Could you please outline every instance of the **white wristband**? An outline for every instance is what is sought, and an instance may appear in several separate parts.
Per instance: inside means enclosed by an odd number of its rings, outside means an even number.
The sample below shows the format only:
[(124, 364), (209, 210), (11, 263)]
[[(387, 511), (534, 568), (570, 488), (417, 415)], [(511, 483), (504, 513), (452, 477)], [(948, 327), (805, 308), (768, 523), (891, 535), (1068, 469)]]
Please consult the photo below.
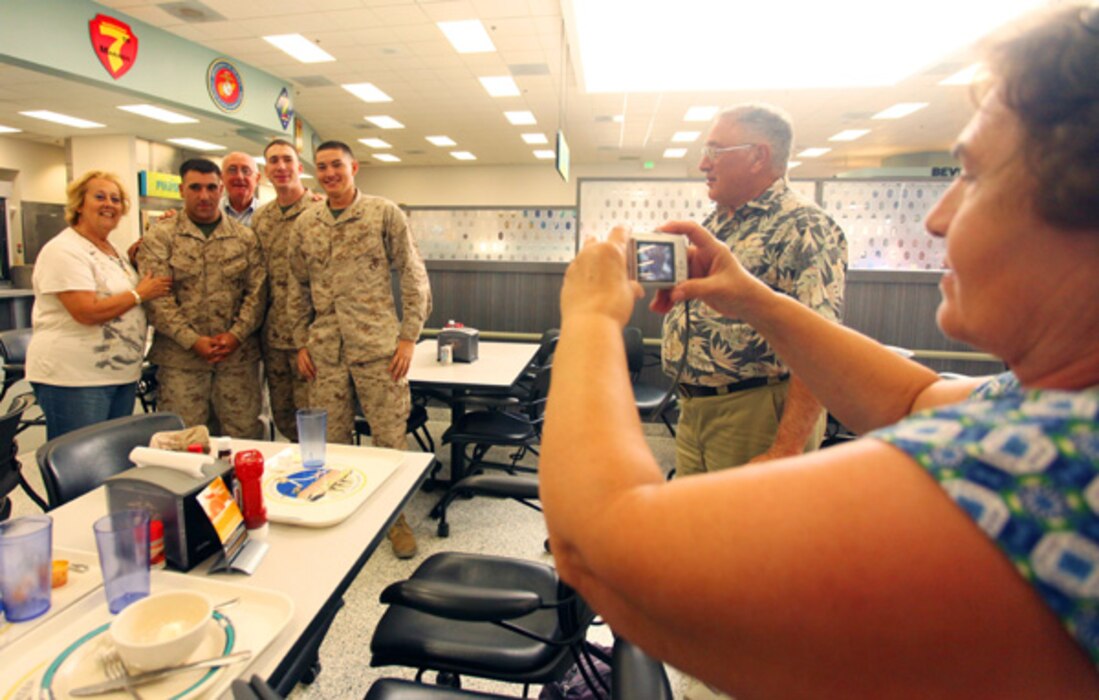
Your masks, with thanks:
[(135, 306), (141, 305), (143, 301), (139, 293), (136, 290), (132, 289), (130, 291), (135, 301)]

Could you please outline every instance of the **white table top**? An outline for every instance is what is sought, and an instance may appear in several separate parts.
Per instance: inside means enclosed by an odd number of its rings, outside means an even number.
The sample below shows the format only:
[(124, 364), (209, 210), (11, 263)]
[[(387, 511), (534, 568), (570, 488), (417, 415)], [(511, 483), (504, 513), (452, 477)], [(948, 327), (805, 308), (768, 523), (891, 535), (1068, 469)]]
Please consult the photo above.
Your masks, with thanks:
[[(263, 653), (239, 670), (240, 676), (247, 678), (254, 674), (269, 678), (297, 640), (374, 540), (382, 536), (385, 525), (420, 482), (432, 460), (433, 455), (417, 452), (405, 452), (403, 463), (355, 513), (342, 522), (328, 528), (310, 528), (271, 523), (268, 538), (270, 549), (254, 575), (232, 574), (216, 574), (215, 579), (280, 591), (290, 596), (296, 606), (288, 625)], [(105, 488), (99, 488), (51, 512), (55, 545), (88, 552), (96, 552), (92, 522), (106, 512)], [(233, 440), (233, 450), (258, 449), (268, 457), (285, 448), (286, 443)], [(191, 570), (190, 575), (205, 576), (212, 559)], [(354, 448), (367, 454), (377, 448)]]
[(540, 348), (538, 343), (515, 343), (480, 341), (478, 345), (478, 360), (472, 363), (454, 362), (449, 365), (440, 365), (437, 360), (437, 342), (433, 339), (426, 339), (417, 343), (408, 376), (410, 382), (417, 383), (445, 385), (452, 388), (487, 387), (505, 388), (512, 385)]

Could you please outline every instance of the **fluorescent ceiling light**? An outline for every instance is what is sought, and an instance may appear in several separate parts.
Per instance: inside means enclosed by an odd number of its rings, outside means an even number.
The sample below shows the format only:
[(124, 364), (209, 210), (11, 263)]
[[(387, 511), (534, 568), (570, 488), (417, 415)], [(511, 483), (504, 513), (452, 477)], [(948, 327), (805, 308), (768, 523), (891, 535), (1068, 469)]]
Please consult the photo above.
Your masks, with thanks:
[[(625, 0), (562, 0), (570, 45), (579, 57), (577, 70), (581, 92), (606, 93), (647, 92), (703, 92), (889, 86), (940, 63), (1005, 23), (1031, 9), (1048, 4), (1047, 0), (998, 0), (994, 2), (958, 2), (954, 0), (925, 0), (917, 11), (905, 12), (903, 31), (879, 31), (883, 27), (896, 26), (896, 4), (874, 0), (793, 0), (781, 3), (714, 2), (710, 0), (681, 0), (670, 13), (666, 3)], [(759, 61), (759, 57), (773, 53), (774, 35), (767, 32), (739, 31), (735, 41), (695, 41), (689, 51), (664, 51), (654, 48), (667, 45), (667, 37), (695, 37), (711, 28), (783, 27), (783, 45), (798, 47), (810, 60)], [(729, 66), (750, 66), (751, 70), (729, 70)]]
[(619, 114), (621, 115), (613, 115), (611, 118), (614, 123), (623, 123), (625, 118), (624, 115)]
[(555, 151), (551, 149), (539, 149), (533, 151), (533, 155), (538, 159), (546, 160), (555, 158)]
[(9, 127), (4, 125), (0, 125), (0, 133), (20, 133), (21, 130), (13, 127)]
[(937, 84), (945, 86), (963, 86), (972, 84), (976, 80), (983, 67), (980, 63), (975, 63), (942, 80)]
[(166, 140), (170, 143), (194, 150), (205, 151), (225, 150), (225, 146), (220, 145), (193, 138), (174, 138)]
[(51, 122), (82, 129), (95, 128), (102, 128), (106, 125), (46, 110), (36, 110), (34, 111), (24, 111), (19, 114), (41, 120)]
[(386, 102), (391, 102), (392, 98), (371, 83), (358, 83), (354, 84), (344, 84), (340, 86), (365, 102), (371, 103)]
[(399, 129), (404, 128), (404, 125), (395, 119), (385, 115), (364, 116), (364, 119), (370, 122), (376, 126), (383, 129)]
[(800, 166), (803, 163), (800, 161), (788, 161), (787, 168), (787, 170), (790, 170)]
[(716, 106), (692, 106), (687, 111), (684, 117), (684, 121), (689, 122), (710, 122), (720, 109)]
[(850, 129), (839, 132), (828, 139), (830, 141), (854, 141), (870, 132), (870, 129)]
[(520, 93), (518, 86), (510, 76), (492, 76), (488, 77), (480, 77), (479, 80), (491, 97), (499, 97), (518, 96)]
[(818, 147), (808, 148), (798, 153), (798, 157), (807, 158), (814, 158), (819, 157), (831, 151), (833, 149)]
[(525, 133), (521, 134), (521, 137), (524, 142), (531, 145), (542, 144), (548, 143), (547, 137), (543, 133), (536, 132), (532, 133)]
[(663, 153), (663, 158), (673, 159), (684, 158), (687, 153), (687, 148), (667, 148)]
[(377, 149), (387, 149), (393, 147), (389, 143), (379, 138), (363, 138), (358, 141), (369, 147)]
[(536, 124), (536, 120), (533, 114), (529, 111), (508, 111), (504, 113), (507, 120), (513, 125), (531, 125)]
[(401, 159), (395, 155), (391, 154), (383, 153), (377, 154), (372, 154), (372, 158), (379, 161), (386, 162), (400, 162)]
[(314, 178), (311, 174), (302, 172), (300, 175), (300, 179), (314, 179)]
[(496, 48), (479, 19), (458, 21), (438, 22), (437, 25), (458, 53), (474, 53), (495, 52)]
[(166, 123), (173, 124), (198, 123), (197, 119), (149, 104), (138, 104), (134, 105), (129, 105), (119, 106), (118, 109), (134, 114)]
[(449, 137), (444, 135), (434, 135), (425, 137), (425, 139), (434, 145), (440, 147), (449, 147), (457, 145), (455, 141)]
[(265, 35), (263, 39), (302, 63), (310, 63), (331, 62), (337, 60), (321, 48), (318, 44), (299, 34)]
[(898, 103), (874, 115), (871, 119), (900, 119), (924, 108), (928, 106), (928, 103)]
[(257, 165), (262, 166), (266, 164), (266, 161), (264, 157), (260, 156), (255, 156), (254, 159)]
[(674, 133), (671, 139), (672, 143), (691, 143), (698, 139), (701, 132), (697, 131), (681, 131)]
[(470, 152), (466, 151), (454, 151), (449, 154), (453, 157), (458, 160), (476, 160), (475, 155)]

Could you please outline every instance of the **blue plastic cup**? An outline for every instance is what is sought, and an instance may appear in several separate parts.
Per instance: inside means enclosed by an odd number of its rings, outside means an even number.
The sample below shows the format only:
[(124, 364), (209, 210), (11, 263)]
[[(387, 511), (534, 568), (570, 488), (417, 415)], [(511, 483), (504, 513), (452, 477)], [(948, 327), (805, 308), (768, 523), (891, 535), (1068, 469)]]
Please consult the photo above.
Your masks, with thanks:
[(0, 522), (0, 595), (3, 599), (3, 608), (8, 621), (17, 622), (33, 619), (49, 610), (51, 604), (52, 558), (52, 518), (46, 515), (31, 515)]
[(299, 409), (296, 413), (299, 442), (303, 466), (309, 469), (318, 469), (324, 466), (326, 453), (327, 413), (325, 409)]
[(133, 602), (149, 595), (150, 589), (149, 545), (149, 514), (146, 510), (135, 509), (119, 511), (103, 517), (94, 523), (93, 528), (95, 534), (105, 592), (110, 612), (115, 615)]

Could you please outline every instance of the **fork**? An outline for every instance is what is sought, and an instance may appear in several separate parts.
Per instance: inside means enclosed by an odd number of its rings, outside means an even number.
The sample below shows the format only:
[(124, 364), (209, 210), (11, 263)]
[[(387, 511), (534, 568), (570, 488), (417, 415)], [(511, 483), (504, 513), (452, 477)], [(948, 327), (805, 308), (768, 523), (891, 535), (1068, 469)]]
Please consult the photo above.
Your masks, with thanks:
[(102, 651), (99, 660), (105, 674), (109, 680), (121, 680), (125, 683), (124, 689), (133, 700), (143, 700), (141, 696), (134, 687), (127, 682), (129, 675), (121, 658), (118, 653), (117, 649), (112, 647)]

